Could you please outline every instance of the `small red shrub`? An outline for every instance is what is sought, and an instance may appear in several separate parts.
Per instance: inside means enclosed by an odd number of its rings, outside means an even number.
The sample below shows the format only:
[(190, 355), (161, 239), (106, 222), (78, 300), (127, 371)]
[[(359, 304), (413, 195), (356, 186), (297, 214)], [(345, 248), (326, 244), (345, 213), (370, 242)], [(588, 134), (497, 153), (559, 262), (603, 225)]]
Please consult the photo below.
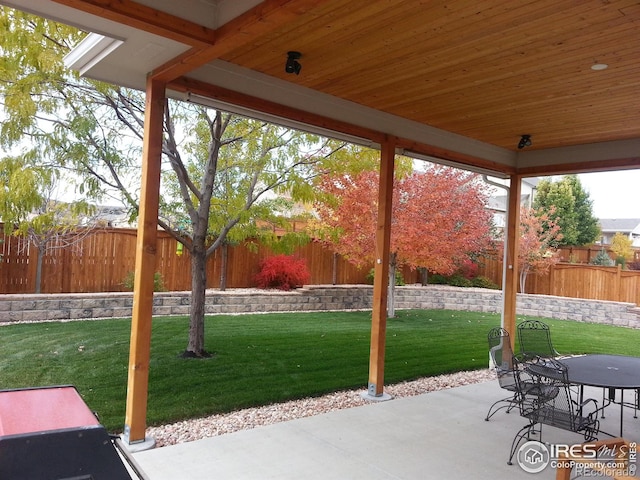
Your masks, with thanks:
[(266, 258), (260, 262), (259, 271), (254, 278), (259, 288), (274, 288), (282, 290), (289, 290), (301, 286), (310, 281), (310, 274), (307, 268), (305, 260), (285, 255), (277, 255), (275, 256)]
[(465, 259), (460, 267), (460, 272), (466, 279), (471, 280), (478, 276), (479, 266), (470, 259)]

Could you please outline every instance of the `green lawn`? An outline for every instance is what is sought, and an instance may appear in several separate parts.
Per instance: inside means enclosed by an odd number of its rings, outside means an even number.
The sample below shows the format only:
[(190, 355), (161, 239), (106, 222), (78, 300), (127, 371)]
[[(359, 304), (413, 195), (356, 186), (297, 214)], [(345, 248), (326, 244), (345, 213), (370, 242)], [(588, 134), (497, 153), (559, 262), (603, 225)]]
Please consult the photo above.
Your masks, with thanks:
[[(351, 388), (365, 388), (367, 382), (371, 312), (323, 312), (292, 314), (223, 315), (206, 317), (206, 348), (216, 354), (210, 359), (183, 359), (178, 356), (186, 348), (188, 319), (183, 317), (154, 318), (150, 375), (148, 421), (152, 425), (198, 416)], [(124, 422), (130, 319), (11, 325), (0, 327), (3, 356), (0, 363), (0, 388), (11, 388), (66, 384), (75, 385), (89, 406), (99, 414), (103, 424), (111, 431), (121, 431)], [(499, 315), (441, 310), (398, 312), (397, 318), (388, 320), (385, 383), (390, 383), (449, 372), (486, 368), (488, 360), (486, 334), (490, 328), (499, 324)], [(639, 355), (640, 330), (556, 320), (544, 320), (550, 325), (555, 347), (562, 353), (600, 352)]]

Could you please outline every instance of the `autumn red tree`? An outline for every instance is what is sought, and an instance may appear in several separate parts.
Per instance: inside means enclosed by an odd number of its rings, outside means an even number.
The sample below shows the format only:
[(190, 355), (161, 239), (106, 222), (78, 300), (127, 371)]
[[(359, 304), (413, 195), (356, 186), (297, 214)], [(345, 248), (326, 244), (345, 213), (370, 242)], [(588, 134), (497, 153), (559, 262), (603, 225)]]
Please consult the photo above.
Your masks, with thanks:
[[(414, 172), (395, 180), (392, 208), (390, 279), (395, 278), (395, 267), (406, 265), (413, 269), (423, 267), (432, 273), (451, 274), (471, 255), (485, 249), (490, 243), (491, 215), (485, 208), (487, 190), (477, 175), (455, 169), (435, 165), (422, 172)], [(319, 186), (323, 200), (315, 205), (319, 218), (315, 234), (351, 262), (359, 266), (370, 265), (374, 261), (378, 194), (378, 172), (367, 171), (356, 175), (324, 176)], [(391, 316), (393, 302), (389, 302)]]
[(555, 210), (553, 207), (547, 212), (530, 208), (521, 209), (520, 223), (519, 264), (520, 293), (525, 293), (526, 280), (529, 273), (546, 273), (551, 266), (559, 261), (559, 256), (553, 245), (558, 245), (562, 237), (560, 226), (554, 217)]

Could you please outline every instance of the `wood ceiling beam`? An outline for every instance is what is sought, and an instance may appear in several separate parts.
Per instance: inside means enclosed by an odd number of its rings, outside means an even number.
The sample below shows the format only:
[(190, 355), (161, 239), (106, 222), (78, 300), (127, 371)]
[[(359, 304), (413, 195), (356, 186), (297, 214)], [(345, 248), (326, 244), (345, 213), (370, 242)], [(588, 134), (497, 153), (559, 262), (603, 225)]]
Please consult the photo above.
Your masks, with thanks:
[(168, 89), (183, 93), (191, 93), (227, 104), (234, 105), (258, 112), (260, 112), (327, 130), (333, 131), (368, 140), (374, 143), (381, 144), (386, 137), (383, 133), (363, 127), (358, 126), (320, 115), (248, 95), (185, 77), (182, 77), (166, 84)]
[(225, 24), (216, 30), (216, 37), (215, 44), (203, 49), (195, 48), (188, 51), (154, 70), (151, 74), (155, 79), (168, 82), (177, 78), (224, 55), (234, 49), (251, 42), (261, 35), (267, 34), (298, 18), (302, 15), (324, 3), (329, 0), (265, 0), (265, 1)]
[(53, 0), (54, 2), (122, 24), (189, 45), (193, 47), (205, 48), (215, 43), (216, 37), (216, 31), (198, 24), (164, 12), (146, 6), (130, 0)]
[(507, 165), (466, 154), (407, 139), (399, 138), (396, 141), (397, 146), (405, 151), (409, 157), (413, 153), (425, 156), (432, 157), (437, 161), (438, 159), (443, 160), (457, 164), (459, 168), (480, 169), (511, 175), (516, 173), (516, 168)]

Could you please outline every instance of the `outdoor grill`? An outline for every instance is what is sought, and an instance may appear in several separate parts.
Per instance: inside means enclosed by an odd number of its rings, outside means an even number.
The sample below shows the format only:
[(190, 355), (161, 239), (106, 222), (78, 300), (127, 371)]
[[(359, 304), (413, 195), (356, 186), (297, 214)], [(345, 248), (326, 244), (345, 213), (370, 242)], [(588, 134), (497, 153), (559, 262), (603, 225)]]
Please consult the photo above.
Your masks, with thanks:
[(73, 386), (57, 386), (53, 387), (8, 390), (0, 391), (0, 479), (15, 479), (22, 478), (32, 480), (48, 479), (67, 480), (128, 480), (132, 478), (110, 436)]

